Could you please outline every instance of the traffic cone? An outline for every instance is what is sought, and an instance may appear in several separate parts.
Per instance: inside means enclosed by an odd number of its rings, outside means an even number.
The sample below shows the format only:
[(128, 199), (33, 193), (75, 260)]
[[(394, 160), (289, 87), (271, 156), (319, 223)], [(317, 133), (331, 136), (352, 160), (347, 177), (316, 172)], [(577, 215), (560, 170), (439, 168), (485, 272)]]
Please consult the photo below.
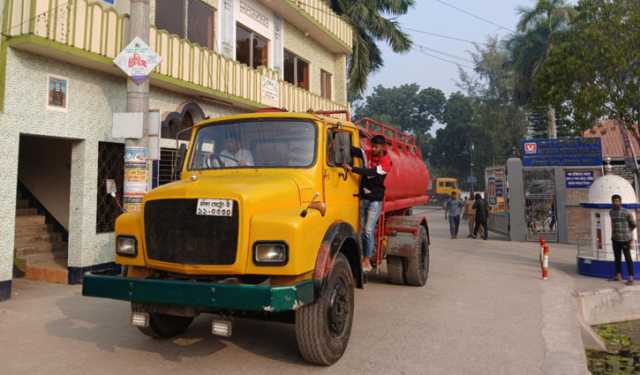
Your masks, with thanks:
[(547, 280), (549, 276), (549, 246), (545, 244), (543, 248), (542, 273), (542, 278), (543, 280)]

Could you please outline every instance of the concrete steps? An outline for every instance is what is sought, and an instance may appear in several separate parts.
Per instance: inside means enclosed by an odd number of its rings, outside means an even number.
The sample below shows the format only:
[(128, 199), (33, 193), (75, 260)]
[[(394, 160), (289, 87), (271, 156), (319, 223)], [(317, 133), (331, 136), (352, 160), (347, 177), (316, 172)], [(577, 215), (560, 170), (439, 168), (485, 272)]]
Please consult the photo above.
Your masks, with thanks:
[(45, 224), (45, 216), (39, 215), (25, 215), (21, 216), (16, 216), (16, 227), (23, 225), (40, 225)]
[(25, 278), (29, 280), (38, 281), (42, 281), (51, 283), (64, 284), (68, 284), (68, 278), (67, 261), (65, 257), (64, 259), (45, 260), (41, 260), (35, 263), (29, 264), (26, 266)]
[(45, 223), (45, 215), (39, 215), (37, 209), (31, 206), (29, 200), (18, 197), (16, 205), (16, 219), (14, 243), (14, 266), (23, 273), (25, 278), (30, 280), (64, 284), (68, 283), (67, 258), (67, 252), (68, 244), (63, 241), (63, 234), (53, 231), (51, 226)]
[(67, 243), (62, 241), (57, 242), (42, 240), (36, 240), (29, 243), (14, 246), (14, 251), (16, 256), (21, 258), (27, 256), (35, 254), (58, 252), (66, 252), (67, 248)]
[(28, 246), (32, 243), (36, 241), (63, 242), (62, 234), (54, 232), (49, 231), (47, 227), (46, 227), (41, 230), (37, 230), (25, 232), (18, 234), (14, 237), (14, 247), (17, 248)]

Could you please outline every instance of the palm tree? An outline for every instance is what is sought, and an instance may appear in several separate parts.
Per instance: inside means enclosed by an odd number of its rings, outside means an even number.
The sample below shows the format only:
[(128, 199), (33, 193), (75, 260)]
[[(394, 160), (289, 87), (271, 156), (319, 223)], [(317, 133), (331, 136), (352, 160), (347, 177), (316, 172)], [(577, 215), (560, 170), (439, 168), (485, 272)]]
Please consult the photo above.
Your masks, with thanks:
[[(354, 32), (353, 52), (349, 64), (349, 87), (352, 94), (362, 93), (366, 88), (369, 74), (378, 70), (383, 66), (382, 53), (376, 42), (381, 41), (387, 42), (395, 53), (405, 52), (411, 49), (412, 42), (408, 35), (402, 31), (399, 24), (394, 17), (406, 14), (411, 6), (415, 4), (415, 0), (331, 0), (331, 7), (338, 14), (343, 17), (352, 25)], [(385, 15), (392, 17), (387, 19)]]
[[(539, 0), (535, 7), (529, 8), (519, 7), (520, 19), (517, 29), (518, 32), (507, 41), (507, 47), (511, 52), (511, 64), (516, 74), (515, 92), (514, 96), (520, 104), (525, 104), (530, 107), (536, 107), (535, 98), (535, 79), (538, 72), (547, 60), (556, 40), (561, 33), (566, 31), (577, 14), (577, 10), (565, 0)], [(549, 138), (556, 138), (556, 116), (554, 106), (547, 105), (547, 114)]]

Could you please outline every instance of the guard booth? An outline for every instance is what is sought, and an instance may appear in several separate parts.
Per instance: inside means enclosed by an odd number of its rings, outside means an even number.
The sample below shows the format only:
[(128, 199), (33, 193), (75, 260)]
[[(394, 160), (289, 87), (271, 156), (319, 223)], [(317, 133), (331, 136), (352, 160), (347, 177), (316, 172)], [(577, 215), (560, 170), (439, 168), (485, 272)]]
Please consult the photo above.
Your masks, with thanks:
[(600, 138), (568, 138), (564, 139), (522, 140), (520, 150), (521, 158), (508, 159), (506, 171), (508, 191), (507, 200), (510, 239), (516, 241), (537, 241), (542, 238), (549, 242), (576, 243), (578, 239), (578, 230), (588, 225), (588, 216), (585, 209), (579, 205), (587, 200), (588, 190), (595, 179), (603, 175), (602, 147)]
[[(588, 276), (607, 278), (615, 275), (615, 266), (611, 236), (612, 228), (609, 211), (612, 207), (611, 202), (611, 196), (617, 194), (621, 196), (624, 208), (628, 209), (636, 219), (635, 212), (640, 206), (637, 201), (635, 191), (629, 182), (622, 177), (611, 174), (598, 178), (589, 190), (588, 201), (581, 204), (589, 212), (590, 226), (585, 228), (586, 235), (578, 239), (578, 250), (577, 265), (579, 273)], [(635, 274), (640, 273), (640, 250), (638, 246), (636, 229), (633, 234), (631, 253), (634, 264)], [(622, 269), (624, 278), (628, 277), (625, 263)]]

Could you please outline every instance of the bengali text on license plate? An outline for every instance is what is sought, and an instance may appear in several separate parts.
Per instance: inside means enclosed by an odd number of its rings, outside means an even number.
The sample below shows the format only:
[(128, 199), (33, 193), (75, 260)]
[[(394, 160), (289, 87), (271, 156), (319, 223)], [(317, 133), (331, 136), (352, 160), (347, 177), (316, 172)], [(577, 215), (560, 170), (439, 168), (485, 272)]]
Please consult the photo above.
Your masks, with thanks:
[(231, 217), (233, 214), (233, 200), (209, 199), (199, 199), (197, 206), (196, 214), (200, 216), (224, 216)]

